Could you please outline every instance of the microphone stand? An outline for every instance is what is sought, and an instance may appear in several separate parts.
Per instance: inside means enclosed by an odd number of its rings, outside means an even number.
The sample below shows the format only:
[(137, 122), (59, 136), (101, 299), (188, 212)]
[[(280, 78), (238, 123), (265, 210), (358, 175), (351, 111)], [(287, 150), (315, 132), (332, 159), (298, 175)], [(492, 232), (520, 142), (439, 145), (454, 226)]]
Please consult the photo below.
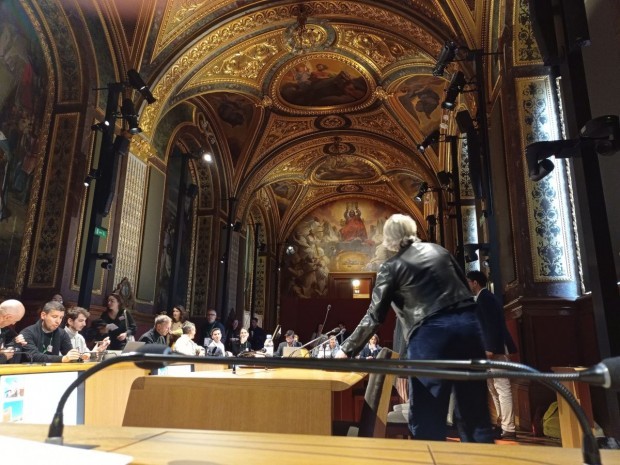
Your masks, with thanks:
[[(463, 381), (483, 380), (495, 378), (521, 379), (534, 379), (552, 388), (565, 399), (577, 417), (584, 436), (582, 453), (585, 465), (602, 465), (597, 442), (590, 428), (586, 415), (570, 391), (558, 381), (580, 380), (579, 373), (542, 373), (529, 366), (512, 362), (485, 360), (444, 360), (338, 359), (330, 360), (310, 358), (260, 358), (260, 366), (278, 368), (320, 369), (330, 371), (372, 373), (408, 376), (440, 378)], [(73, 391), (89, 377), (111, 365), (123, 362), (134, 362), (138, 367), (151, 370), (163, 367), (169, 362), (219, 364), (245, 364), (248, 358), (236, 357), (209, 357), (172, 354), (167, 346), (156, 344), (147, 344), (136, 351), (105, 360), (83, 372), (71, 383), (61, 397), (49, 429), (47, 443), (62, 444), (64, 406)], [(591, 373), (584, 378), (591, 384), (607, 385), (589, 377), (601, 363), (592, 369), (584, 370)], [(616, 359), (607, 359), (608, 365), (617, 364)], [(613, 375), (617, 376), (617, 367), (612, 367)], [(614, 387), (617, 382), (613, 379), (610, 386)], [(461, 371), (467, 368), (480, 371)], [(497, 368), (497, 371), (486, 371), (490, 368)]]
[(316, 342), (325, 337), (327, 337), (332, 333), (338, 330), (339, 332), (339, 328), (336, 328), (324, 334), (321, 334), (317, 337), (297, 348), (295, 349), (297, 350), (292, 351), (289, 357), (291, 357), (300, 350), (306, 348)]

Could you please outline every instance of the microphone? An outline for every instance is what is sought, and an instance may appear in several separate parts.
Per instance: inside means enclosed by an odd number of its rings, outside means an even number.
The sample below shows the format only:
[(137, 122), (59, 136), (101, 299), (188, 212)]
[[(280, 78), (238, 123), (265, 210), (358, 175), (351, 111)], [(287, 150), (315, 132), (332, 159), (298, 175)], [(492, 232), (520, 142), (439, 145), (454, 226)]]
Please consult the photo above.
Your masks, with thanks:
[(599, 386), (615, 391), (620, 391), (620, 357), (605, 358), (598, 364), (583, 371), (577, 372), (580, 381), (585, 382), (592, 385)]
[(328, 304), (327, 307), (326, 314), (324, 318), (324, 320), (322, 324), (321, 328), (324, 328), (330, 311), (331, 309), (331, 304)]

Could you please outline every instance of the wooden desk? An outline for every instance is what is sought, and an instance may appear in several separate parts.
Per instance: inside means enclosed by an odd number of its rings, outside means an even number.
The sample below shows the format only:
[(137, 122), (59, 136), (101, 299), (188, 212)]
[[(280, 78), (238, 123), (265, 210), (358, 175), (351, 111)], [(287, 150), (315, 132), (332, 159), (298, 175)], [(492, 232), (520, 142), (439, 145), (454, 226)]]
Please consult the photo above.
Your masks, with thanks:
[[(362, 463), (392, 464), (457, 465), (578, 465), (582, 463), (581, 453), (579, 449), (538, 446), (518, 446), (383, 439), (302, 435), (185, 430), (150, 428), (67, 426), (64, 434), (65, 444), (86, 445), (101, 451), (111, 451), (132, 456), (134, 465), (211, 464), (233, 465), (293, 463), (297, 465), (312, 465), (330, 463), (341, 465), (358, 465)], [(47, 434), (47, 427), (42, 425), (0, 425), (0, 435), (43, 441)], [(614, 450), (601, 450), (603, 465), (620, 465), (620, 451)]]
[(341, 373), (316, 370), (290, 369), (238, 368), (235, 375), (232, 370), (197, 372), (185, 376), (141, 377), (134, 381), (128, 401), (123, 426), (210, 429), (228, 431), (244, 431), (331, 435), (332, 411), (332, 392), (347, 390), (366, 375), (355, 373)]
[[(136, 367), (133, 363), (120, 363), (107, 368), (97, 373), (86, 381), (84, 391), (84, 424), (96, 426), (121, 426), (129, 393), (133, 380), (150, 372)], [(15, 365), (10, 364), (0, 366), (0, 376), (38, 374), (70, 372), (83, 372), (94, 365), (90, 363), (55, 363), (51, 364)], [(55, 407), (60, 397), (54, 399), (46, 399)]]

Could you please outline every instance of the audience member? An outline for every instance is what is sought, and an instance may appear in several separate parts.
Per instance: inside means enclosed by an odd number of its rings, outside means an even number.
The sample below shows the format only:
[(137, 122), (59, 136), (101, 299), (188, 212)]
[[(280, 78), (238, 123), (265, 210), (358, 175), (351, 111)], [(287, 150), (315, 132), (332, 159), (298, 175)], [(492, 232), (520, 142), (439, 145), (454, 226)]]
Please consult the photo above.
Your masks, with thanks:
[(58, 293), (53, 295), (50, 300), (53, 301), (55, 301), (59, 303), (64, 305), (64, 300), (62, 295)]
[(170, 317), (164, 314), (160, 314), (155, 317), (154, 323), (154, 327), (149, 330), (142, 335), (138, 340), (147, 344), (161, 344), (166, 345), (166, 339), (169, 333), (172, 322)]
[[(461, 267), (449, 252), (437, 244), (421, 242), (417, 235), (417, 224), (410, 216), (394, 214), (384, 224), (383, 246), (397, 253), (382, 264), (377, 274), (370, 305), (366, 314), (352, 334), (343, 344), (341, 357), (357, 353), (385, 320), (390, 309), (394, 309), (408, 340), (408, 358), (413, 360), (478, 359), (485, 355), (475, 304)], [(412, 377), (410, 381), (410, 429), (415, 439), (446, 441), (446, 423), (450, 394), (454, 387), (460, 440), (464, 442), (494, 442), (488, 411), (486, 383), (482, 381), (455, 382), (438, 378)]]
[[(86, 325), (87, 320), (90, 315), (88, 311), (81, 307), (73, 307), (67, 310), (65, 330), (70, 338), (73, 349), (78, 349), (82, 360), (89, 360), (91, 354), (84, 338), (80, 333)], [(103, 341), (97, 346), (96, 350), (100, 352), (105, 350), (109, 344), (109, 337), (108, 339)]]
[(337, 340), (340, 345), (349, 337), (351, 333), (347, 330), (345, 324), (341, 320), (338, 324), (340, 331), (337, 335)]
[(106, 312), (102, 313), (101, 318), (106, 324), (107, 331), (110, 338), (109, 350), (122, 350), (128, 339), (134, 336), (137, 328), (133, 318), (129, 310), (124, 308), (122, 297), (119, 294), (113, 293), (107, 297), (107, 307)]
[(381, 346), (379, 346), (379, 336), (376, 334), (374, 334), (366, 345), (359, 354), (359, 358), (366, 359), (371, 359), (376, 358), (378, 354), (381, 349)]
[(232, 348), (234, 343), (238, 344), (239, 340), (240, 329), (239, 324), (239, 319), (233, 319), (230, 323), (227, 328), (227, 336), (225, 345), (229, 351), (233, 352)]
[(177, 340), (174, 347), (174, 351), (182, 354), (196, 356), (194, 355), (205, 356), (205, 348), (197, 344), (193, 340), (196, 333), (196, 328), (194, 323), (186, 321), (182, 328), (183, 333)]
[(249, 333), (247, 329), (241, 327), (239, 334), (239, 338), (232, 345), (232, 349), (231, 351), (234, 356), (236, 356), (243, 352), (251, 351), (253, 348), (249, 340)]
[(341, 350), (340, 346), (338, 343), (336, 335), (331, 335), (328, 340), (324, 342), (313, 350), (312, 356), (318, 358), (336, 358)]
[(251, 345), (254, 350), (259, 350), (263, 348), (266, 338), (266, 333), (262, 327), (258, 326), (259, 319), (255, 317), (251, 319), (249, 332), (250, 334), (250, 341)]
[(24, 349), (28, 354), (33, 362), (46, 362), (48, 363), (77, 361), (80, 357), (79, 350), (72, 347), (70, 338), (66, 331), (59, 327), (62, 322), (64, 315), (64, 309), (63, 305), (56, 301), (50, 301), (45, 304), (40, 314), (40, 320), (32, 325), (25, 328), (21, 333), (26, 343)]
[(221, 336), (221, 340), (224, 344), (225, 340), (225, 330), (224, 326), (221, 322), (217, 320), (217, 313), (215, 309), (208, 309), (207, 314), (207, 320), (202, 328), (201, 337), (201, 341), (205, 347), (208, 347), (211, 341), (211, 333), (214, 328), (219, 328)]
[(176, 341), (183, 333), (182, 328), (184, 324), (188, 319), (188, 311), (181, 305), (175, 305), (172, 310), (171, 315), (171, 320), (172, 322), (168, 338), (169, 342), (169, 346), (173, 348)]
[[(481, 271), (469, 271), (467, 275), (467, 281), (477, 303), (477, 312), (481, 327), (484, 346), (487, 358), (493, 360), (506, 361), (510, 360), (507, 354), (516, 353), (516, 346), (507, 328), (503, 308), (493, 293), (487, 289), (487, 277)], [(494, 378), (487, 380), (487, 386), (494, 404), (497, 415), (494, 423), (500, 422), (501, 426), (497, 428), (497, 435), (501, 439), (516, 439), (516, 431), (512, 392), (510, 379), (504, 378)]]
[(231, 356), (232, 354), (226, 351), (224, 345), (221, 340), (222, 337), (220, 328), (214, 327), (211, 332), (210, 337), (211, 341), (206, 349), (206, 355), (211, 356), (220, 357)]
[(18, 335), (11, 326), (21, 320), (25, 313), (25, 309), (21, 301), (10, 299), (0, 303), (0, 364), (4, 364), (13, 359), (16, 346), (24, 346), (26, 343), (22, 335)]
[(293, 330), (288, 330), (285, 334), (285, 341), (280, 343), (274, 355), (274, 356), (279, 357), (283, 357), (283, 351), (284, 347), (301, 347), (302, 344), (294, 339), (295, 334)]

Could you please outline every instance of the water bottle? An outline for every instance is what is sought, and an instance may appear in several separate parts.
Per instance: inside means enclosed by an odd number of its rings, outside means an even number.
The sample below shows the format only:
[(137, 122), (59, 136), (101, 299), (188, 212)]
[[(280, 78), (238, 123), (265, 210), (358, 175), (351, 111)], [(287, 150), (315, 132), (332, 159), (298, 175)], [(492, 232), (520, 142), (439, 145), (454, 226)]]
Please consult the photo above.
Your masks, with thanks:
[(266, 355), (267, 356), (272, 357), (274, 352), (274, 346), (271, 334), (267, 334), (265, 342), (264, 344), (264, 348)]

